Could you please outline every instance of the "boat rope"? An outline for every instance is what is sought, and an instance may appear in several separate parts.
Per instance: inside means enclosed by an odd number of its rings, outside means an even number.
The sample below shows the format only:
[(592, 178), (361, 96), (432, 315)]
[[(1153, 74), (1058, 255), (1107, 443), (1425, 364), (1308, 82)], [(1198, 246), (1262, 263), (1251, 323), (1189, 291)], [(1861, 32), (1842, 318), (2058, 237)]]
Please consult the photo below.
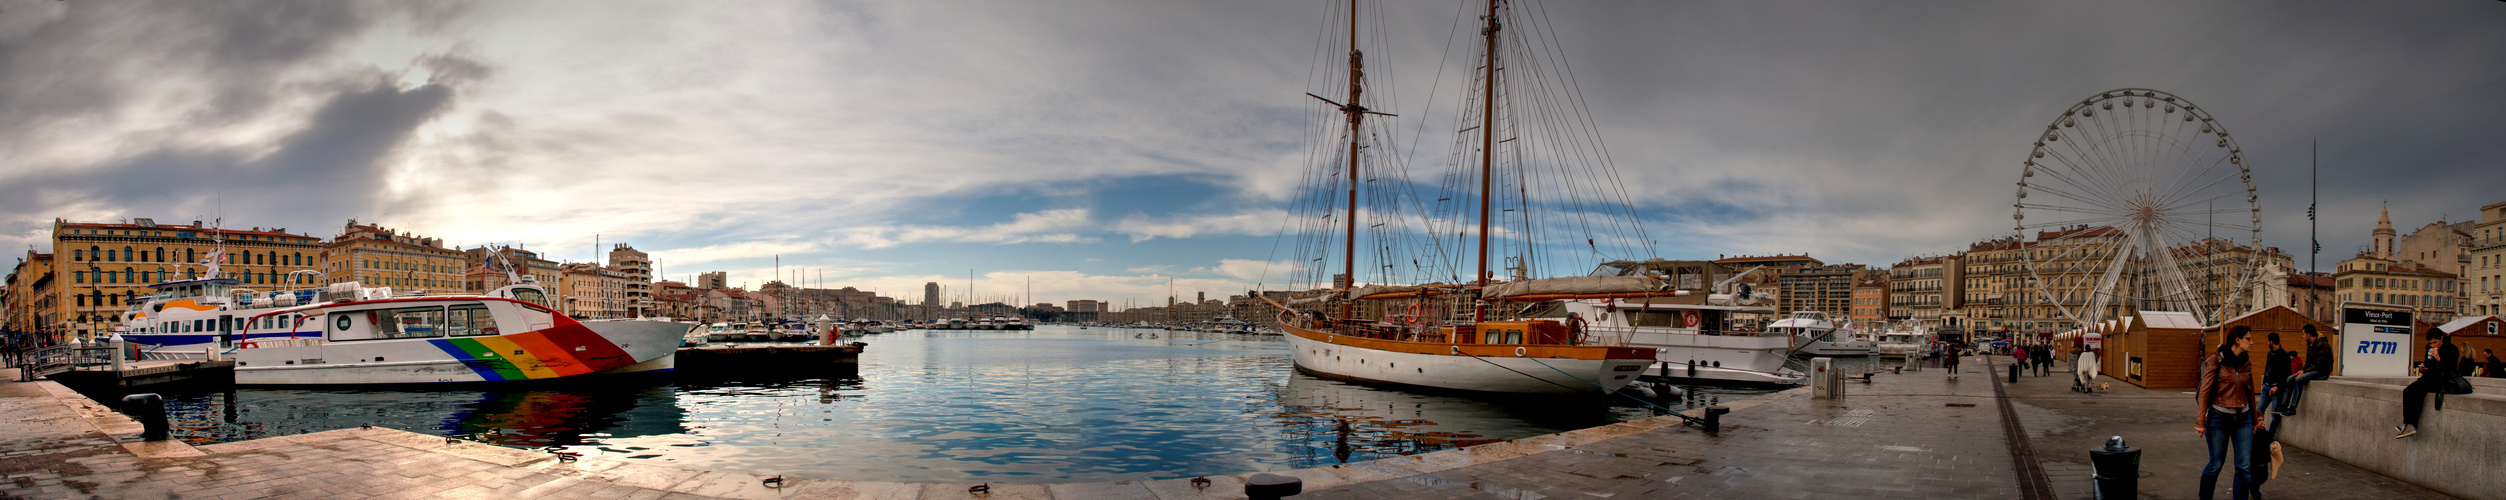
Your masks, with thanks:
[(1702, 419), (1689, 416), (1685, 414), (1619, 391), (1613, 391), (1593, 381), (1583, 379), (1562, 371), (1535, 358), (1525, 358), (1533, 361), (1571, 379), (1582, 381), (1602, 389), (1605, 393), (1616, 394), (1663, 411), (1680, 417), (1685, 423), (1704, 427)]
[(1575, 389), (1574, 387), (1561, 384), (1539, 377), (1518, 371), (1493, 362), (1476, 355), (1465, 353), (1459, 353), (1462, 355), (1470, 357), (1492, 365), (1493, 366), (1531, 378), (1563, 388), (1570, 390), (1570, 391)]

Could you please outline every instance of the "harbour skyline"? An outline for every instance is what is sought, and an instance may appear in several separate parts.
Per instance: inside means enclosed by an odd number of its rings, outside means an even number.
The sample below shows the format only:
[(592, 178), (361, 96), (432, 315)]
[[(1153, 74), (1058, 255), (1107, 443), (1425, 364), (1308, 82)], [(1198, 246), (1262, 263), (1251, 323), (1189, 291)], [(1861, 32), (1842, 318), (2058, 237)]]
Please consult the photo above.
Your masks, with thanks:
[[(988, 296), (1033, 294), (1027, 303), (1087, 299), (1162, 305), (1164, 297), (1282, 287), (1295, 260), (1271, 249), (1304, 158), (1299, 133), (1314, 112), (1307, 75), (1327, 3), (1177, 5), (1112, 2), (757, 4), (734, 10), (675, 4), (189, 4), (158, 6), (19, 1), (0, 13), (0, 173), (0, 245), (49, 251), (51, 221), (219, 220), (241, 227), (327, 228), (343, 219), (371, 220), (442, 238), (453, 247), (517, 243), (557, 260), (592, 261), (606, 242), (630, 242), (654, 255), (664, 280), (714, 270), (759, 286), (783, 269), (824, 271), (823, 282), (911, 298), (927, 281)], [(2506, 182), (2504, 61), (2506, 11), (2489, 2), (2368, 6), (2328, 3), (2152, 4), (2151, 16), (2116, 16), (2106, 3), (1841, 5), (1825, 10), (1611, 3), (1546, 6), (1559, 24), (1599, 126), (1665, 258), (1806, 252), (1828, 261), (1881, 265), (2007, 234), (2011, 186), (2037, 127), (2085, 94), (2120, 87), (2158, 87), (2197, 100), (2235, 131), (2258, 168), (2265, 243), (2304, 257), (2307, 141), (2322, 139), (2324, 268), (2362, 247), (2382, 206), (2400, 221), (2466, 220)], [(1369, 70), (1391, 76), (1382, 107), (1419, 136), (1395, 138), (1414, 158), (1444, 155), (1434, 102), (1450, 104), (1453, 83), (1433, 75), (1457, 5), (1384, 3), (1380, 13), (1392, 51), (1370, 55)]]

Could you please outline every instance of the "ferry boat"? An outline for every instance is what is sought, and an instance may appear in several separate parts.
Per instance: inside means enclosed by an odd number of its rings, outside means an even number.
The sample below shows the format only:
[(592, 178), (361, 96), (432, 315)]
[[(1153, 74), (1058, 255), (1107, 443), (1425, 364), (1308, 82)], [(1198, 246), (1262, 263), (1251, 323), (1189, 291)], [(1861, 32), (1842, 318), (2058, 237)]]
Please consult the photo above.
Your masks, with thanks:
[(1840, 326), (1828, 319), (1819, 311), (1796, 311), (1789, 316), (1768, 326), (1770, 330), (1791, 336), (1795, 351), (1803, 355), (1838, 357), (1860, 357), (1875, 354), (1876, 341), (1862, 337), (1854, 330), (1846, 326)]
[[(240, 281), (223, 278), (182, 279), (151, 285), (152, 296), (123, 315), (124, 338), (141, 346), (142, 357), (187, 358), (214, 349), (237, 361), (235, 380), (238, 385), (428, 384), (543, 380), (594, 374), (669, 370), (689, 324), (669, 321), (579, 322), (549, 307), (546, 293), (524, 276), (511, 285), (484, 295), (395, 295), (390, 288), (370, 288), (356, 282), (332, 284), (326, 288), (264, 293), (236, 286)], [(214, 264), (207, 275), (217, 276)]]

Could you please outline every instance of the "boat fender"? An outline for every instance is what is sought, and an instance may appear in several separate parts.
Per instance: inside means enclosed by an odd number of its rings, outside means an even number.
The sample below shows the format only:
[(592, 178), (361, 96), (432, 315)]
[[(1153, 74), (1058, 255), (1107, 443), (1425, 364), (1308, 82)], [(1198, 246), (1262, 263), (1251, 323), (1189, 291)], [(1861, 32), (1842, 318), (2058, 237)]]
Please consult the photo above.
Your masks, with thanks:
[(1638, 396), (1649, 399), (1657, 397), (1656, 393), (1648, 388), (1635, 386), (1631, 386), (1626, 389), (1631, 390)]

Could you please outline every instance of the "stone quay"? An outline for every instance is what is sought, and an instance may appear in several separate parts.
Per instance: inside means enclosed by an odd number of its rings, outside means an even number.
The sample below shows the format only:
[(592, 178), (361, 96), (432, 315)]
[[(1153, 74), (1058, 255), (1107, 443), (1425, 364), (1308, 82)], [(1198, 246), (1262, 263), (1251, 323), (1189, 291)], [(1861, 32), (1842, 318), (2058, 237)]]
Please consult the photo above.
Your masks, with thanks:
[[(1719, 433), (1706, 433), (1669, 416), (1398, 458), (1271, 472), (1302, 480), (1302, 498), (2090, 498), (2088, 451), (2117, 434), (2144, 451), (2138, 491), (2150, 498), (2191, 498), (2205, 454), (2201, 439), (2190, 430), (2192, 398), (2182, 391), (2150, 391), (2109, 380), (2104, 391), (2078, 394), (2060, 374), (2005, 382), (2001, 359), (1970, 359), (1956, 381), (1939, 369), (1877, 374), (1845, 383), (1839, 398), (1814, 398), (1807, 387), (1726, 403)], [(1136, 499), (1244, 498), (1243, 486), (1255, 473), (1099, 483), (1035, 484), (901, 483), (679, 469), (620, 459), (580, 459), (384, 428), (355, 428), (202, 446), (170, 441), (139, 441), (140, 424), (54, 382), (0, 383), (0, 431), (11, 437), (0, 448), (0, 498), (623, 498)], [(2281, 498), (2451, 498), (2443, 493), (2291, 446), (2284, 471), (2264, 491)]]

